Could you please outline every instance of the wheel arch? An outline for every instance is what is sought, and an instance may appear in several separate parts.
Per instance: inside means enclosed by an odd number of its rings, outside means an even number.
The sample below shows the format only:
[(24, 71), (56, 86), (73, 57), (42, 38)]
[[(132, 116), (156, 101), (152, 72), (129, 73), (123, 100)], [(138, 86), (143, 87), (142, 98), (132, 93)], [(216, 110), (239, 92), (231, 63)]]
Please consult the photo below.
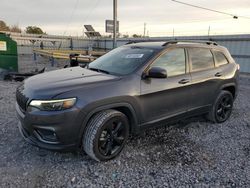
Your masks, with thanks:
[(115, 103), (113, 104), (105, 105), (95, 108), (88, 113), (87, 114), (85, 117), (83, 122), (81, 128), (79, 135), (79, 146), (81, 145), (81, 141), (83, 138), (83, 134), (86, 128), (88, 123), (93, 116), (97, 113), (101, 111), (111, 109), (119, 111), (127, 116), (129, 123), (129, 130), (130, 134), (133, 133), (131, 134), (138, 132), (139, 128), (138, 125), (138, 121), (137, 117), (136, 112), (130, 103)]
[(222, 86), (221, 90), (229, 91), (232, 95), (235, 100), (236, 96), (236, 92), (237, 94), (236, 88), (236, 84), (232, 83), (233, 84), (226, 84)]

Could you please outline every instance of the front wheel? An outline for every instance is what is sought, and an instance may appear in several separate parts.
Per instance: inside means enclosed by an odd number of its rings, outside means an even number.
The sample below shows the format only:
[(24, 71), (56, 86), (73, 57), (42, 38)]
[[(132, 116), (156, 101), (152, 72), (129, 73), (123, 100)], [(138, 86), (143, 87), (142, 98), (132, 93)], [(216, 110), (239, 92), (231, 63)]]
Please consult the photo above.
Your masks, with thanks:
[(226, 121), (230, 116), (232, 111), (233, 105), (234, 100), (232, 95), (229, 91), (225, 91), (223, 90), (218, 96), (209, 113), (207, 116), (207, 118), (211, 121), (215, 123), (222, 123)]
[(90, 120), (85, 131), (83, 138), (83, 147), (85, 152), (93, 159), (97, 161), (106, 161), (111, 159), (117, 156), (122, 150), (128, 137), (129, 133), (129, 125), (127, 117), (122, 113), (118, 111), (114, 110), (105, 110), (107, 111), (102, 111), (93, 116)]

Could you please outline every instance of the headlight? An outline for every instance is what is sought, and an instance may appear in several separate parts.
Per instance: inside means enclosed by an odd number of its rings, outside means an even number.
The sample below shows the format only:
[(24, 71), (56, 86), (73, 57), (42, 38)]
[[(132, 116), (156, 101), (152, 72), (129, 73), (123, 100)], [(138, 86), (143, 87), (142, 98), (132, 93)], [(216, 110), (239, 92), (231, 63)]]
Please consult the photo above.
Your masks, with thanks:
[[(50, 100), (32, 100), (29, 105), (28, 108), (33, 108), (31, 107), (36, 108), (42, 111), (56, 111), (65, 110), (73, 107), (76, 101), (76, 98), (70, 98), (68, 99)], [(33, 109), (29, 109), (31, 110)]]

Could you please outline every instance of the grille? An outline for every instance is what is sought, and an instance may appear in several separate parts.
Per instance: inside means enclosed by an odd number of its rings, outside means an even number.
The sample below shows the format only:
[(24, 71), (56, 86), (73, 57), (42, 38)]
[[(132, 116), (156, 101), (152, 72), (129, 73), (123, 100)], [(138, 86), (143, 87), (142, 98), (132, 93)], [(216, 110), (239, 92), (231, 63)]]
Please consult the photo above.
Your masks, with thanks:
[(26, 111), (26, 105), (28, 101), (28, 99), (23, 93), (23, 89), (24, 89), (23, 85), (22, 85), (18, 87), (16, 93), (16, 99), (18, 104), (21, 108), (22, 110)]

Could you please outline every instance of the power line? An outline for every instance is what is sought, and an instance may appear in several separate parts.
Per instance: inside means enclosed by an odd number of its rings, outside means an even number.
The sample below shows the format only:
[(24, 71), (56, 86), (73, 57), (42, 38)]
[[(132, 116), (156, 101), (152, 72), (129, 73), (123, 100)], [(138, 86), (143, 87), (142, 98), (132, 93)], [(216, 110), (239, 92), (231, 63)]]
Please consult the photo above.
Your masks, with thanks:
[[(184, 21), (178, 22), (174, 21), (176, 22), (168, 22), (167, 25), (174, 25), (185, 24), (202, 23), (211, 22), (226, 21), (231, 20), (231, 18), (223, 18), (221, 19), (212, 19), (206, 20), (202, 19), (204, 20), (197, 19), (193, 19), (189, 21)], [(162, 22), (156, 22), (160, 24), (164, 24), (167, 22), (163, 21), (160, 21)], [(154, 25), (153, 23), (150, 25)]]
[(77, 8), (79, 1), (80, 0), (76, 0), (75, 3), (75, 4), (72, 10), (69, 20), (67, 24), (64, 32), (63, 35), (64, 36), (68, 30), (70, 24), (72, 20), (74, 14)]
[[(178, 3), (182, 4), (196, 8), (197, 8), (205, 10), (214, 12), (222, 14), (229, 16), (231, 16), (235, 19), (237, 19), (239, 17), (243, 18), (250, 19), (250, 17), (244, 16), (239, 16), (226, 12), (224, 12), (208, 8), (195, 5), (191, 4), (176, 0), (170, 0), (176, 3)], [(99, 4), (100, 2), (100, 0), (95, 0), (94, 3), (93, 7), (91, 7), (86, 15), (83, 19), (83, 22), (87, 21), (88, 19), (93, 13)], [(221, 19), (219, 20), (193, 20), (191, 21), (181, 22), (182, 24), (185, 23), (194, 23), (203, 22), (218, 21), (227, 20), (227, 19)], [(135, 26), (130, 26), (121, 28), (124, 30), (128, 30), (141, 27), (143, 26), (141, 25), (136, 24)], [(104, 26), (100, 26), (98, 27), (102, 27)], [(172, 24), (177, 24), (175, 23), (174, 23)], [(230, 20), (229, 18), (228, 19), (229, 20)]]
[(97, 0), (94, 5), (89, 11), (85, 18), (84, 17), (83, 22), (87, 21), (87, 19), (90, 18), (88, 17), (92, 15), (94, 10), (96, 9), (100, 2), (100, 0)]
[[(96, 0), (94, 6), (91, 8), (89, 10), (85, 17), (83, 19), (82, 23), (84, 23), (88, 20), (89, 16), (91, 16), (96, 8), (97, 8), (100, 3), (100, 0)], [(82, 24), (81, 26), (77, 27), (79, 28), (83, 28)], [(102, 25), (101, 27), (103, 27)]]
[(146, 34), (146, 28), (147, 24), (145, 22), (144, 24), (144, 33), (143, 35), (145, 38)]
[(239, 16), (229, 13), (216, 10), (208, 8), (195, 5), (191, 4), (176, 0), (171, 0), (171, 1), (185, 5), (192, 7), (201, 9), (209, 11), (218, 13), (226, 15), (231, 16), (235, 19), (238, 19), (239, 17), (247, 19), (250, 19), (250, 17), (243, 16)]
[(245, 16), (242, 15), (238, 16), (238, 17), (246, 19), (250, 19), (250, 17)]

